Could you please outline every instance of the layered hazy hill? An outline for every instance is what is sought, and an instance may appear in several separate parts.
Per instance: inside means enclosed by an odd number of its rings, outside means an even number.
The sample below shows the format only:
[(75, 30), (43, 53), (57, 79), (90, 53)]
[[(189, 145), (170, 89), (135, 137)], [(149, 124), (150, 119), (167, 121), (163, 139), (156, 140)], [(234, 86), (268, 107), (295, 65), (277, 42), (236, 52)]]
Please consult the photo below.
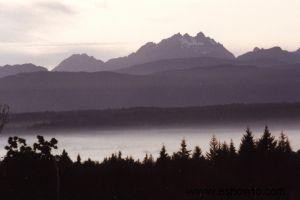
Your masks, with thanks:
[(123, 73), (137, 75), (146, 75), (161, 72), (167, 71), (180, 70), (189, 69), (197, 67), (205, 67), (218, 65), (223, 64), (228, 64), (235, 63), (235, 60), (230, 59), (226, 59), (209, 57), (197, 57), (193, 58), (182, 58), (172, 59), (162, 60), (141, 64), (132, 66), (120, 69), (114, 72)]
[(17, 74), (22, 73), (26, 73), (42, 71), (47, 71), (47, 69), (43, 67), (34, 65), (29, 63), (30, 64), (13, 65), (7, 65), (0, 67), (0, 78), (3, 77)]
[(76, 110), (115, 108), (135, 107), (140, 106), (173, 107), (198, 106), (234, 103), (300, 102), (300, 96), (299, 90), (300, 84), (300, 64), (283, 66), (271, 68), (242, 65), (223, 64), (221, 65), (180, 70), (166, 71), (145, 76), (122, 74), (111, 72), (80, 73), (68, 72), (41, 72), (25, 74), (21, 74), (0, 79), (0, 102), (7, 102), (11, 107), (12, 111), (17, 112)]
[(275, 47), (267, 49), (262, 49), (255, 47), (252, 52), (248, 52), (238, 57), (237, 56), (237, 60), (244, 61), (250, 61), (257, 62), (261, 61), (272, 62), (276, 64), (280, 63), (291, 64), (300, 63), (300, 49), (296, 50), (298, 51), (291, 52), (284, 50), (279, 47)]
[(104, 62), (100, 60), (98, 60), (92, 56), (88, 56), (87, 54), (74, 54), (60, 63), (59, 64), (59, 65), (52, 70), (55, 71), (59, 71), (74, 72), (78, 72), (82, 71), (89, 72), (103, 71), (104, 67)]

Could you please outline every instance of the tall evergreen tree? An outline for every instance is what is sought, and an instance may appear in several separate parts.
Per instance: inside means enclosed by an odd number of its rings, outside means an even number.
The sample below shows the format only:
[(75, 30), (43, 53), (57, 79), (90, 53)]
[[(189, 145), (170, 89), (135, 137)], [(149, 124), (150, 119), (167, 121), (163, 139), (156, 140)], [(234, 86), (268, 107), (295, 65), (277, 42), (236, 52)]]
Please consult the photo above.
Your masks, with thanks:
[(219, 142), (218, 142), (216, 137), (215, 136), (214, 134), (211, 139), (210, 144), (209, 153), (208, 151), (206, 155), (207, 157), (210, 161), (215, 161), (217, 158), (219, 151), (220, 147)]
[(232, 138), (230, 141), (229, 150), (230, 157), (232, 158), (236, 157), (237, 154), (236, 149), (234, 145)]
[(290, 154), (292, 151), (289, 141), (286, 135), (282, 132), (280, 133), (282, 134), (280, 134), (276, 149), (277, 149), (277, 151), (281, 153), (285, 153)]
[(77, 156), (76, 162), (77, 164), (81, 164), (81, 157), (79, 153)]
[(247, 128), (246, 130), (246, 134), (244, 134), (241, 140), (241, 142), (239, 150), (239, 156), (244, 159), (250, 159), (254, 157), (255, 149), (256, 149), (255, 144), (254, 138), (252, 133), (250, 129), (251, 128)]
[(181, 143), (180, 147), (181, 146), (180, 150), (181, 151), (177, 152), (177, 156), (181, 159), (188, 159), (190, 156), (190, 152), (192, 151), (188, 150), (187, 151), (187, 147), (185, 139), (182, 139)]
[(224, 143), (222, 143), (220, 150), (220, 151), (222, 154), (223, 155), (228, 156), (230, 153), (229, 147), (225, 141)]
[(164, 163), (170, 159), (170, 157), (167, 152), (166, 149), (165, 145), (163, 145), (161, 149), (160, 154), (157, 160), (158, 163)]
[(193, 152), (192, 157), (193, 159), (198, 160), (202, 158), (202, 151), (199, 146), (196, 146)]
[(144, 158), (143, 163), (143, 164), (147, 165), (151, 165), (155, 162), (154, 161), (152, 154), (149, 155), (149, 157), (147, 152)]
[(65, 148), (59, 158), (59, 164), (65, 167), (69, 166), (73, 163), (68, 154), (65, 150)]
[(122, 160), (122, 152), (120, 150), (118, 153), (118, 159), (119, 161)]
[(260, 154), (261, 155), (265, 155), (269, 154), (273, 152), (274, 154), (276, 147), (277, 142), (274, 137), (275, 136), (272, 136), (270, 131), (266, 125), (264, 132), (262, 136), (258, 141), (257, 145), (257, 149)]

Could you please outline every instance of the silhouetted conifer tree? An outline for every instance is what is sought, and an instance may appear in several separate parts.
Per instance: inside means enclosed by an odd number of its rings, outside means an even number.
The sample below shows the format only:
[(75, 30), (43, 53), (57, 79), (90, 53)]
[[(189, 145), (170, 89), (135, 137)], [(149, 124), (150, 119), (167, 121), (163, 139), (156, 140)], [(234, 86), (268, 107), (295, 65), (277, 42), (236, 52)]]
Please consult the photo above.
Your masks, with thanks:
[(59, 164), (63, 166), (69, 166), (73, 163), (68, 154), (64, 149), (63, 151), (59, 158)]
[(144, 158), (143, 163), (143, 164), (147, 163), (147, 162), (149, 158), (148, 159), (148, 155), (147, 152)]
[(244, 134), (241, 140), (241, 142), (239, 150), (239, 155), (243, 160), (248, 159), (252, 159), (254, 157), (255, 149), (256, 149), (255, 144), (254, 138), (252, 133), (250, 129), (248, 127), (246, 130), (246, 134)]
[(289, 141), (286, 135), (282, 132), (280, 133), (282, 134), (280, 134), (276, 149), (278, 149), (276, 150), (280, 153), (285, 153), (290, 154), (292, 151)]
[(232, 138), (230, 141), (229, 149), (229, 153), (231, 158), (235, 158), (237, 154), (236, 149), (234, 145)]
[(167, 152), (166, 151), (165, 145), (163, 145), (160, 152), (160, 156), (159, 156), (158, 160), (168, 160), (170, 158)]
[(76, 162), (77, 164), (81, 164), (81, 157), (79, 153), (77, 156)]
[(120, 150), (118, 153), (118, 160), (122, 160), (122, 152)]
[(182, 139), (180, 147), (180, 151), (177, 152), (176, 155), (179, 159), (188, 159), (190, 156), (190, 152), (192, 151), (188, 150), (187, 151), (187, 147), (185, 139)]
[(219, 155), (224, 158), (228, 158), (230, 154), (229, 148), (226, 142), (223, 142), (220, 148), (219, 149)]
[(276, 148), (277, 141), (275, 140), (274, 136), (272, 136), (270, 131), (266, 125), (263, 135), (262, 136), (258, 141), (257, 144), (257, 149), (260, 155), (267, 155), (271, 153), (274, 153)]
[(135, 164), (133, 163), (135, 162), (132, 156), (127, 156), (125, 159), (126, 162), (131, 164)]
[(145, 165), (153, 165), (154, 164), (154, 160), (152, 154), (151, 154), (148, 156), (147, 152), (144, 158), (143, 163)]
[(220, 147), (219, 143), (216, 138), (214, 134), (211, 139), (210, 144), (209, 152), (207, 152), (207, 155), (206, 155), (209, 160), (212, 161), (216, 161), (216, 160), (218, 156)]
[(95, 162), (90, 159), (92, 158), (88, 158), (87, 160), (82, 163), (87, 167), (92, 167), (96, 165), (96, 163)]
[(202, 158), (202, 151), (199, 146), (196, 146), (193, 152), (192, 157), (194, 160), (198, 160)]
[(148, 159), (151, 164), (155, 163), (154, 162), (154, 160), (152, 154), (150, 154), (149, 159)]

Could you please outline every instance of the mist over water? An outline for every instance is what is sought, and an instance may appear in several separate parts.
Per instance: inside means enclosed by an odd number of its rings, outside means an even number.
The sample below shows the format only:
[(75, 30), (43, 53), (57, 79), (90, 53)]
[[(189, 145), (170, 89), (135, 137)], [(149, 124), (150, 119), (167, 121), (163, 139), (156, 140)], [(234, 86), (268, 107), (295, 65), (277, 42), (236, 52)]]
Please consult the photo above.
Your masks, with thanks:
[[(25, 138), (28, 144), (31, 144), (36, 141), (36, 135), (43, 135), (47, 139), (54, 137), (58, 140), (58, 149), (55, 153), (60, 153), (65, 149), (74, 161), (79, 153), (83, 161), (89, 158), (93, 160), (101, 161), (106, 157), (121, 150), (123, 156), (131, 156), (135, 159), (143, 159), (146, 153), (151, 154), (156, 159), (163, 144), (165, 145), (169, 154), (178, 151), (180, 143), (183, 138), (186, 139), (189, 149), (193, 150), (196, 145), (200, 146), (200, 147), (204, 153), (208, 150), (211, 137), (215, 134), (220, 143), (225, 141), (229, 143), (231, 138), (238, 149), (241, 137), (244, 133), (245, 128), (239, 127), (234, 128), (230, 127), (221, 128), (215, 127), (210, 127), (206, 128), (200, 127), (193, 127), (189, 128), (161, 128), (143, 129), (121, 130), (91, 130), (66, 132), (60, 131), (47, 132), (22, 135), (21, 137)], [(294, 151), (300, 149), (300, 139), (299, 128), (294, 128), (296, 127), (286, 129), (283, 127), (271, 127), (270, 128), (273, 135), (276, 137), (283, 131), (288, 137)], [(6, 153), (4, 149), (9, 136), (17, 135), (12, 133), (8, 135), (1, 135), (0, 140), (0, 154), (2, 158)], [(253, 133), (256, 139), (262, 135), (264, 126), (252, 128)]]

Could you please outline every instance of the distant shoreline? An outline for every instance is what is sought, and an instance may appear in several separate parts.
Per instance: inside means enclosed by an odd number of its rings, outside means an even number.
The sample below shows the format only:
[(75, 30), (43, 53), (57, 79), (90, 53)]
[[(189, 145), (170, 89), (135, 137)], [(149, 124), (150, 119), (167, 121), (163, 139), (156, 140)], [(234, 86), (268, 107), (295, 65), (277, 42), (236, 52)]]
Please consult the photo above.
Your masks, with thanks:
[(57, 112), (47, 112), (25, 113), (11, 114), (10, 119), (5, 132), (18, 131), (47, 131), (54, 130), (107, 129), (119, 129), (132, 128), (141, 129), (157, 127), (162, 128), (171, 128), (197, 126), (209, 127), (214, 126), (231, 126), (236, 125), (245, 126), (253, 124), (258, 124), (261, 126), (282, 123), (294, 124), (300, 121), (300, 103), (268, 103), (264, 104), (235, 104), (195, 107), (160, 108), (156, 107), (141, 107), (118, 109), (92, 110), (69, 111)]

